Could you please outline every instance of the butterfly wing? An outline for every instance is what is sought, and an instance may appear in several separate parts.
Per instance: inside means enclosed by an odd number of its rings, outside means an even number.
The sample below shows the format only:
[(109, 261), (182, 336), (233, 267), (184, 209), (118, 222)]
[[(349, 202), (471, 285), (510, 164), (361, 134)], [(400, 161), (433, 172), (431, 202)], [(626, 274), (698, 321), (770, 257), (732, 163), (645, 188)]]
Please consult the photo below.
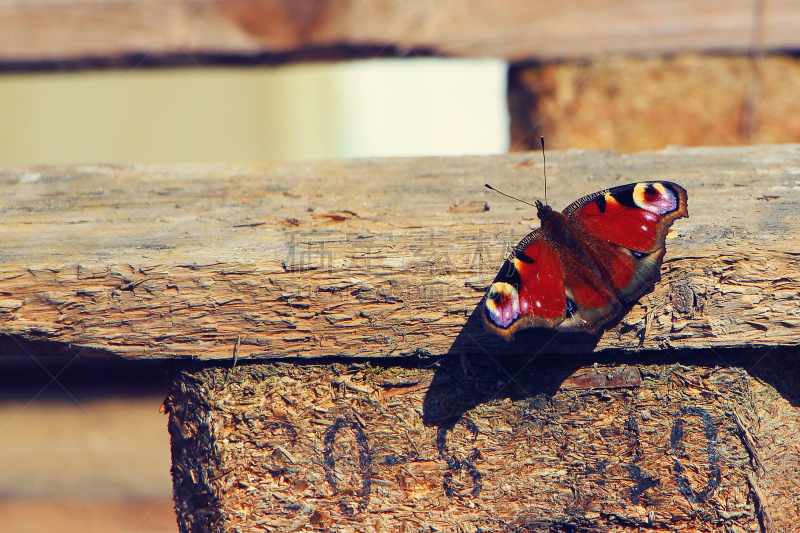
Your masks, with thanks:
[(588, 245), (620, 300), (625, 303), (635, 300), (645, 289), (656, 281), (665, 252), (665, 240), (670, 227), (677, 218), (688, 217), (688, 196), (686, 190), (673, 182), (657, 181), (624, 185), (598, 192), (580, 199), (566, 208), (563, 213), (568, 218), (583, 241)]
[(603, 272), (591, 257), (574, 257), (570, 251), (553, 240), (552, 236), (540, 228), (530, 234), (519, 243), (505, 263), (487, 292), (483, 316), (486, 329), (510, 340), (517, 330), (534, 327), (544, 327), (566, 331), (594, 331), (617, 314), (622, 305), (614, 290), (609, 287)]
[(563, 321), (567, 313), (567, 302), (564, 287), (564, 273), (561, 257), (553, 242), (549, 240), (541, 229), (537, 229), (524, 238), (515, 248), (511, 256), (506, 260), (486, 294), (483, 316), (486, 329), (509, 340), (518, 329), (529, 327), (548, 327), (553, 328)]
[(666, 235), (671, 225), (677, 218), (688, 217), (687, 203), (688, 197), (686, 190), (675, 183), (663, 181), (628, 184), (593, 193), (569, 205), (563, 212), (574, 224), (605, 241), (642, 253), (650, 253), (664, 247)]

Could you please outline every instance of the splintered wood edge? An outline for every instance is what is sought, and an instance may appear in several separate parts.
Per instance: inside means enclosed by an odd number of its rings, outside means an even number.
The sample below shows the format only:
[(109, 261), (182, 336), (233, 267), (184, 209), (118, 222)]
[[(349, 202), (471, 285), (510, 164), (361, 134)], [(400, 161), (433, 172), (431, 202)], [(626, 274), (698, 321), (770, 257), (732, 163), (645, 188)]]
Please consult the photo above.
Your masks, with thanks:
[(548, 155), (548, 198), (559, 211), (579, 197), (610, 186), (652, 179), (675, 181), (689, 190), (689, 218), (675, 222), (659, 281), (597, 336), (526, 330), (511, 344), (485, 333), (479, 316), (482, 297), (508, 250), (538, 223), (530, 209), (483, 189), (486, 180), (500, 188), (531, 198), (541, 182), (539, 154), (511, 154), (502, 156), (310, 162), (266, 165), (182, 165), (151, 167), (44, 167), (0, 170), (0, 208), (3, 213), (4, 248), (0, 253), (0, 332), (16, 339), (13, 352), (68, 345), (82, 355), (114, 354), (132, 358), (255, 359), (297, 357), (398, 357), (477, 353), (493, 356), (540, 353), (800, 344), (800, 252), (800, 149), (795, 145), (738, 148), (674, 149), (630, 155), (591, 151), (554, 152)]

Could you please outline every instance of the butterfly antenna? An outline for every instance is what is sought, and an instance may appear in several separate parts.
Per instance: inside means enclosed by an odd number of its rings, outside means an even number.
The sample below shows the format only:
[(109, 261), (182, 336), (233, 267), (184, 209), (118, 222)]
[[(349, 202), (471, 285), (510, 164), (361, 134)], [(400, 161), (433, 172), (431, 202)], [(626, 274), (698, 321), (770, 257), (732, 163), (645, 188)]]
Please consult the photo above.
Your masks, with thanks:
[(488, 184), (485, 184), (485, 187), (498, 193), (502, 195), (530, 206), (539, 208), (538, 207), (537, 205), (536, 205), (520, 199), (509, 195), (498, 190)]
[(545, 147), (545, 143), (544, 138), (545, 137), (541, 136), (541, 141), (543, 160), (544, 183), (544, 189), (545, 205), (547, 205), (547, 198), (546, 193), (547, 195), (546, 172), (546, 168)]

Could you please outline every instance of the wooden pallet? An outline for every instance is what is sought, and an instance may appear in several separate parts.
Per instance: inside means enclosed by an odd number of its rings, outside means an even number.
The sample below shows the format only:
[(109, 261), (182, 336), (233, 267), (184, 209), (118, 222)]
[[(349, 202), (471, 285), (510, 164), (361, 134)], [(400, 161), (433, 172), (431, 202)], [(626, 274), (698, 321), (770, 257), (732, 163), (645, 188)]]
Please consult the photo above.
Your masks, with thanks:
[(797, 522), (800, 452), (798, 223), (800, 147), (790, 145), (741, 148), (676, 149), (625, 156), (610, 152), (570, 151), (548, 154), (548, 200), (558, 210), (585, 193), (628, 182), (667, 178), (688, 188), (690, 218), (675, 223), (660, 281), (597, 337), (532, 332), (509, 344), (486, 335), (477, 317), (482, 296), (508, 248), (538, 223), (531, 209), (485, 191), (483, 182), (531, 199), (541, 192), (540, 155), (312, 162), (269, 165), (100, 166), (3, 169), (0, 178), (5, 245), (0, 253), (0, 332), (27, 350), (62, 348), (73, 354), (172, 359), (172, 387), (165, 405), (173, 441), (173, 472), (179, 521), (184, 531), (420, 531), (638, 531), (642, 528), (695, 531), (790, 531)]

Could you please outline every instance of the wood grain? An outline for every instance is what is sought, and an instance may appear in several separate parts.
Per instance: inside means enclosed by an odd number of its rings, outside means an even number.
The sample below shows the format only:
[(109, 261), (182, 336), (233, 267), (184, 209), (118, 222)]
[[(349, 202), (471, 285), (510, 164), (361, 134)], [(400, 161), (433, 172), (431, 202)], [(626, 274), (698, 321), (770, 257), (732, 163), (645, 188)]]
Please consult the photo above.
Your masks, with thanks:
[(40, 62), (55, 68), (83, 58), (82, 66), (114, 65), (114, 59), (130, 57), (129, 65), (164, 63), (158, 58), (173, 57), (165, 64), (174, 64), (178, 56), (206, 61), (212, 56), (260, 56), (262, 61), (330, 57), (331, 49), (341, 48), (340, 57), (356, 56), (358, 48), (368, 48), (370, 56), (386, 52), (396, 55), (419, 53), (469, 57), (502, 57), (512, 61), (603, 56), (610, 53), (672, 53), (682, 51), (748, 51), (755, 45), (766, 50), (797, 49), (800, 43), (796, 29), (800, 23), (800, 12), (791, 0), (764, 2), (760, 33), (753, 31), (758, 18), (753, 1), (707, 0), (703, 2), (608, 0), (596, 2), (531, 2), (526, 0), (475, 2), (412, 0), (404, 2), (373, 0), (367, 3), (342, 0), (226, 0), (211, 2), (179, 0), (159, 1), (154, 0), (123, 1), (82, 1), (47, 3), (28, 1), (4, 4), (0, 9), (0, 63)]
[[(181, 531), (307, 531), (380, 532), (387, 531), (598, 532), (747, 532), (794, 531), (800, 516), (800, 400), (798, 355), (794, 347), (743, 351), (648, 352), (596, 361), (584, 358), (547, 358), (493, 361), (485, 357), (446, 358), (431, 368), (404, 365), (283, 363), (201, 367), (176, 363), (173, 386), (164, 407), (170, 414), (176, 506)], [(628, 378), (608, 384), (608, 375)]]
[[(131, 358), (257, 359), (291, 357), (386, 357), (476, 353), (492, 354), (601, 351), (610, 349), (691, 348), (798, 344), (800, 339), (800, 145), (739, 148), (674, 149), (630, 155), (593, 151), (554, 152), (548, 155), (548, 200), (557, 210), (583, 195), (612, 185), (651, 179), (675, 180), (689, 191), (689, 217), (674, 224), (660, 282), (599, 336), (523, 332), (511, 345), (485, 333), (479, 319), (480, 301), (508, 249), (539, 223), (532, 209), (484, 189), (483, 182), (531, 200), (542, 192), (540, 155), (519, 153), (503, 156), (142, 167), (108, 166), (9, 168), (0, 171), (0, 206), (3, 240), (0, 256), (0, 332), (26, 341), (53, 341), (88, 354), (112, 353)], [(451, 209), (473, 202), (482, 209)]]

